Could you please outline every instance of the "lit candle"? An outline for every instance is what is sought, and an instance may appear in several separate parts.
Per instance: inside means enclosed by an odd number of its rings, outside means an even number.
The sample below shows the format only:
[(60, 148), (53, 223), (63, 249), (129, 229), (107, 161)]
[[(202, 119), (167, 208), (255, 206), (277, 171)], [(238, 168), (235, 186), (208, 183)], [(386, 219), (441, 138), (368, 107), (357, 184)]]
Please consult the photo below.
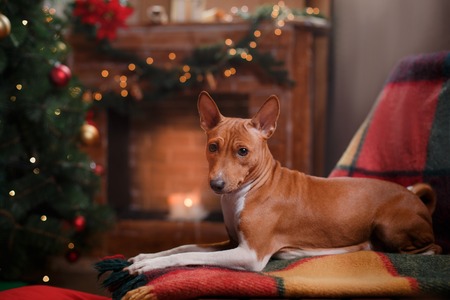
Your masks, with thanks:
[(204, 209), (201, 203), (199, 193), (194, 192), (190, 193), (176, 193), (170, 194), (168, 198), (169, 212), (169, 219), (174, 220), (181, 220), (198, 221), (206, 217), (207, 213)]

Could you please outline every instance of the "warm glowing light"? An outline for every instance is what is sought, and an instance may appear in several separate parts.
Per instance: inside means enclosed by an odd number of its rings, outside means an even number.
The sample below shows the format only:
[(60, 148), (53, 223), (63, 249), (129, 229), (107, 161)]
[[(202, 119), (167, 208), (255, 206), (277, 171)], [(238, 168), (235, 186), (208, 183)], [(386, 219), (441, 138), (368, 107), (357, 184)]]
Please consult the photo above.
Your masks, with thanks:
[(253, 58), (251, 54), (247, 54), (246, 58), (245, 59), (250, 62), (250, 60), (251, 62)]
[(183, 71), (187, 73), (188, 72), (190, 71), (190, 67), (188, 65), (184, 65), (182, 69), (183, 69)]
[(236, 74), (236, 70), (233, 66), (232, 68), (230, 68), (231, 75), (235, 75)]
[(27, 20), (22, 20), (22, 24), (25, 26), (27, 26), (28, 22)]
[(283, 20), (279, 20), (277, 23), (278, 26), (281, 27), (285, 26), (285, 21)]
[(124, 89), (125, 88), (127, 87), (127, 82), (125, 81), (121, 81), (119, 84), (120, 87)]
[(136, 65), (134, 63), (130, 63), (128, 66), (128, 68), (130, 71), (134, 71), (136, 69)]
[(287, 17), (287, 19), (291, 21), (295, 19), (295, 18), (294, 14), (290, 13), (289, 13)]
[(126, 82), (127, 80), (127, 76), (123, 75), (121, 76), (119, 77), (121, 78), (119, 78), (121, 82)]
[(32, 163), (36, 163), (36, 158), (34, 157), (32, 157), (28, 160)]
[(188, 79), (192, 78), (191, 77), (191, 73), (185, 73), (184, 76)]
[(249, 9), (248, 10), (248, 6), (245, 5), (241, 7), (241, 11), (245, 13), (247, 13)]
[(259, 30), (255, 30), (254, 33), (255, 38), (256, 37), (260, 37), (261, 35), (261, 31)]
[(234, 42), (230, 39), (228, 37), (225, 41), (225, 43), (227, 46), (231, 46), (233, 43)]
[(93, 98), (97, 101), (103, 100), (102, 99), (102, 94), (98, 92), (96, 92), (93, 94)]
[(46, 283), (50, 281), (50, 280), (49, 276), (45, 275), (44, 277), (43, 275), (42, 281)]
[(67, 247), (70, 249), (74, 249), (75, 247), (74, 243), (70, 242), (71, 243), (68, 243)]
[(242, 52), (240, 56), (241, 56), (242, 59), (246, 59), (246, 58), (248, 54), (246, 52)]
[(170, 52), (172, 53), (169, 53), (168, 58), (171, 60), (175, 60), (176, 58), (176, 54), (174, 52)]
[(237, 14), (239, 10), (238, 7), (234, 6), (230, 8), (230, 10), (232, 14)]
[(186, 198), (183, 203), (186, 207), (192, 207), (193, 205), (193, 200), (190, 198)]
[(185, 83), (187, 80), (186, 76), (183, 75), (179, 77), (179, 81), (182, 83)]
[(126, 90), (122, 90), (120, 94), (121, 94), (122, 97), (127, 97), (128, 95), (128, 91)]
[(226, 77), (230, 77), (231, 75), (231, 71), (228, 69), (224, 71), (224, 76)]
[(102, 70), (101, 72), (101, 76), (104, 78), (108, 77), (109, 75), (109, 71), (107, 70)]
[(274, 5), (273, 7), (273, 11), (275, 11), (279, 12), (280, 8), (278, 5)]
[(43, 222), (47, 221), (47, 216), (46, 215), (42, 215), (40, 218), (41, 221)]
[(58, 116), (61, 114), (61, 110), (59, 109), (55, 109), (54, 113), (57, 117)]
[(307, 7), (306, 9), (306, 13), (309, 14), (313, 14), (314, 13), (314, 9), (311, 7)]
[(33, 171), (34, 174), (37, 175), (40, 173), (40, 169), (38, 168), (34, 168)]
[(201, 203), (200, 196), (196, 191), (191, 193), (178, 193), (170, 194), (167, 200), (170, 210), (169, 219), (176, 220), (200, 220), (204, 218), (207, 214), (203, 207)]
[(22, 84), (17, 84), (16, 87), (17, 90), (21, 90), (23, 88)]
[(92, 100), (92, 92), (88, 90), (89, 91), (85, 91), (82, 96), (82, 98), (83, 102), (90, 103)]
[(150, 65), (153, 64), (154, 61), (152, 57), (147, 57), (146, 62), (149, 66)]
[(237, 52), (236, 49), (232, 48), (233, 49), (229, 49), (228, 53), (230, 53), (228, 54), (233, 56), (236, 55)]
[(249, 43), (249, 47), (254, 49), (255, 48), (257, 47), (257, 43), (254, 41), (253, 41)]
[(320, 13), (319, 7), (318, 9), (317, 7), (313, 9), (313, 13), (317, 15)]
[(9, 193), (10, 196), (13, 197), (16, 195), (15, 191), (13, 190), (12, 189)]
[(282, 34), (282, 30), (280, 28), (276, 28), (274, 31), (274, 34), (278, 36), (280, 36)]

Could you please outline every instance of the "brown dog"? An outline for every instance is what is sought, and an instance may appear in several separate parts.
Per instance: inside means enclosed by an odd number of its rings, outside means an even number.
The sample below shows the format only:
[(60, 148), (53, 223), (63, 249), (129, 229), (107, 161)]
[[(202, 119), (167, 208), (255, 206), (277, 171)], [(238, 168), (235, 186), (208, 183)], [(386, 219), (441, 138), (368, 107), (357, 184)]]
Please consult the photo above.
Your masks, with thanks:
[[(141, 273), (154, 269), (177, 265), (220, 265), (232, 268), (261, 271), (272, 256), (283, 258), (342, 253), (371, 249), (390, 252), (431, 254), (440, 253), (441, 248), (434, 243), (431, 215), (435, 206), (435, 195), (428, 184), (419, 184), (412, 187), (410, 191), (399, 185), (379, 180), (350, 178), (318, 178), (282, 167), (271, 155), (266, 141), (274, 134), (279, 113), (279, 100), (271, 95), (252, 119), (227, 118), (222, 115), (210, 95), (203, 91), (199, 96), (198, 107), (202, 127), (207, 135), (206, 153), (209, 164), (210, 186), (215, 192), (222, 195), (221, 201), (225, 224), (230, 238), (227, 242), (208, 246), (188, 245), (154, 254), (141, 254), (129, 260), (134, 263), (126, 269), (131, 273)], [(422, 196), (426, 201), (425, 205), (417, 195)]]

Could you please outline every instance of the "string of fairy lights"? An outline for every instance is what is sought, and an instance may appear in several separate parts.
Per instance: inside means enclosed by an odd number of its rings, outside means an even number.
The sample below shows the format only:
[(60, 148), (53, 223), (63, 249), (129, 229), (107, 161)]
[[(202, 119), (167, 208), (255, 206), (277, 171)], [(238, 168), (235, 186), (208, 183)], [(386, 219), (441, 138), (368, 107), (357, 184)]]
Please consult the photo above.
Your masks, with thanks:
[[(302, 10), (296, 10), (288, 8), (282, 0), (276, 4), (261, 6), (251, 15), (246, 6), (232, 8), (230, 13), (242, 19), (249, 21), (250, 27), (247, 35), (238, 40), (227, 38), (223, 41), (208, 45), (202, 45), (194, 50), (190, 57), (185, 58), (178, 66), (177, 61), (178, 54), (174, 51), (170, 51), (166, 54), (167, 62), (159, 54), (158, 59), (150, 55), (144, 58), (138, 57), (132, 53), (128, 53), (122, 50), (113, 48), (109, 42), (99, 48), (103, 56), (108, 56), (115, 61), (121, 61), (127, 67), (121, 72), (116, 67), (102, 69), (99, 73), (99, 86), (87, 90), (83, 96), (83, 100), (89, 102), (94, 100), (98, 102), (108, 99), (109, 103), (119, 98), (127, 99), (131, 98), (137, 102), (143, 100), (159, 98), (162, 94), (188, 88), (206, 83), (211, 90), (216, 90), (218, 77), (230, 78), (238, 74), (241, 67), (248, 63), (258, 64), (268, 77), (272, 78), (277, 84), (289, 86), (293, 84), (287, 71), (283, 69), (284, 62), (277, 60), (270, 52), (260, 53), (260, 38), (268, 32), (259, 28), (263, 22), (274, 24), (268, 33), (278, 37), (282, 35), (286, 22), (300, 20), (323, 25), (326, 20), (321, 16), (319, 8), (308, 7)], [(169, 62), (171, 68), (166, 68)], [(109, 106), (104, 102), (102, 106)]]

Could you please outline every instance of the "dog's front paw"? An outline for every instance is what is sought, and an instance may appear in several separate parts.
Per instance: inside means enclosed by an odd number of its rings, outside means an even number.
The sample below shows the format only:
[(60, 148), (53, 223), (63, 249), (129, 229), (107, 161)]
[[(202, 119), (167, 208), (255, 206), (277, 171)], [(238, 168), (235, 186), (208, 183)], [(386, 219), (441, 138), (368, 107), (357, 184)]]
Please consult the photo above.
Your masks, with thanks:
[(143, 274), (144, 272), (141, 267), (137, 266), (137, 264), (135, 263), (132, 264), (124, 268), (123, 271), (125, 271), (129, 273), (131, 275), (136, 275)]
[(156, 254), (139, 254), (138, 256), (132, 257), (127, 260), (132, 263), (133, 263), (145, 260), (151, 259), (157, 256)]
[(139, 275), (152, 270), (155, 269), (151, 262), (153, 260), (149, 259), (142, 259), (142, 260), (134, 262), (130, 265), (124, 268), (123, 270), (129, 272), (129, 274), (134, 275)]

